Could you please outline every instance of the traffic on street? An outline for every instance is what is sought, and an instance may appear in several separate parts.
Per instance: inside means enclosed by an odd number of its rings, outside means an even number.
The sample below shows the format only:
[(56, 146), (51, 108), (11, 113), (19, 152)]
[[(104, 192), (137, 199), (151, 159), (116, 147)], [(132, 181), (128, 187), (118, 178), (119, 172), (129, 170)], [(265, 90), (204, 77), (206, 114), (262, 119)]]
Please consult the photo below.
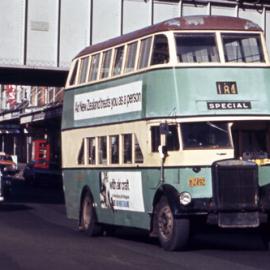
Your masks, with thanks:
[(219, 269), (248, 270), (269, 269), (270, 261), (270, 253), (265, 248), (258, 231), (218, 231), (211, 229), (193, 235), (188, 250), (177, 252), (168, 252), (160, 248), (158, 241), (152, 239), (143, 231), (119, 228), (113, 234), (90, 238), (79, 232), (77, 222), (67, 219), (66, 215), (62, 188), (46, 186), (38, 187), (30, 187), (21, 181), (13, 182), (9, 199), (0, 205), (0, 255), (1, 269), (17, 270), (56, 269), (74, 270), (105, 269), (145, 269), (150, 270), (155, 269), (169, 269), (188, 270), (195, 269), (206, 270)]

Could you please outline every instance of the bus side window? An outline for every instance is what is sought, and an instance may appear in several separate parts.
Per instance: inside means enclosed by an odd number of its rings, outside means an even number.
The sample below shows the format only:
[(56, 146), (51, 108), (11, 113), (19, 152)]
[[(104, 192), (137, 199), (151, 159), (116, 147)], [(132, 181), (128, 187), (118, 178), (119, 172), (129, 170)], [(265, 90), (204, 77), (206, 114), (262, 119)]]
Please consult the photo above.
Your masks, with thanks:
[(107, 137), (105, 136), (101, 136), (103, 137), (98, 137), (98, 163), (101, 164), (107, 164)]
[(149, 37), (142, 40), (141, 41), (139, 57), (138, 68), (140, 69), (144, 68), (148, 66), (149, 59), (151, 46), (152, 37)]
[(87, 71), (88, 67), (89, 57), (85, 57), (81, 59), (80, 70), (79, 80), (79, 84), (84, 83), (86, 81)]
[(154, 39), (153, 52), (152, 54), (151, 65), (154, 65), (168, 63), (169, 61), (169, 56), (168, 41), (166, 36), (164, 35), (156, 35)]
[(77, 163), (80, 165), (84, 164), (85, 163), (84, 160), (84, 140), (83, 138), (81, 145), (78, 155), (77, 159)]
[(173, 151), (179, 150), (179, 141), (178, 130), (177, 125), (169, 125), (169, 134), (167, 134), (166, 139), (166, 145), (168, 150)]
[(88, 81), (95, 81), (97, 78), (99, 65), (100, 59), (100, 54), (96, 54), (92, 56), (91, 59), (90, 67), (89, 72), (89, 76)]
[(118, 164), (119, 162), (119, 136), (117, 135), (112, 135), (114, 136), (110, 136), (110, 162), (113, 164)]
[(123, 160), (124, 164), (128, 164), (132, 163), (132, 134), (124, 134), (123, 137), (123, 154), (124, 158)]
[(143, 163), (143, 155), (138, 141), (136, 136), (135, 135), (134, 145), (135, 143), (134, 147), (135, 149), (134, 148), (135, 152), (135, 163)]
[(88, 164), (96, 164), (96, 139), (93, 137), (89, 138), (88, 139)]
[(136, 58), (137, 52), (138, 42), (134, 42), (127, 45), (127, 55), (126, 59), (125, 68), (124, 72), (126, 73), (134, 71), (136, 62)]
[(103, 53), (102, 61), (101, 72), (100, 77), (101, 79), (109, 77), (110, 66), (111, 60), (112, 50), (108, 50), (104, 52)]
[[(166, 142), (167, 150), (170, 151), (174, 151), (179, 150), (179, 139), (177, 125), (169, 125), (168, 128), (168, 134), (166, 134)], [(158, 148), (161, 143), (160, 132), (160, 127), (158, 126), (152, 126), (151, 129), (151, 144), (152, 152), (158, 152)]]
[(71, 76), (69, 81), (69, 85), (71, 86), (75, 84), (76, 80), (77, 71), (78, 67), (78, 60), (77, 60), (72, 71)]
[(158, 152), (158, 148), (161, 142), (160, 135), (160, 127), (158, 126), (152, 126), (151, 129), (151, 148), (152, 152)]
[(115, 49), (114, 58), (113, 69), (112, 74), (113, 76), (120, 75), (121, 73), (123, 60), (124, 52), (124, 46), (120, 46), (122, 47), (119, 47)]

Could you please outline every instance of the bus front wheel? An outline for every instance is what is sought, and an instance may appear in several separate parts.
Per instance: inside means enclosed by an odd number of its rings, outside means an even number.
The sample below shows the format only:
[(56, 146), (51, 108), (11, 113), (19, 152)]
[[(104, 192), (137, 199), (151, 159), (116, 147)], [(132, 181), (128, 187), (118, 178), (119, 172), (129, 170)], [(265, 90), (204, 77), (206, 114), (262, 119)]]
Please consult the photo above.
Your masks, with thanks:
[(161, 245), (164, 249), (169, 251), (180, 250), (185, 249), (187, 245), (189, 238), (190, 227), (190, 223), (189, 219), (185, 218), (177, 219), (175, 218), (166, 198), (162, 197), (157, 206), (157, 215), (158, 235), (159, 241)]
[(100, 226), (97, 222), (97, 218), (93, 204), (93, 200), (91, 195), (90, 192), (86, 192), (86, 193), (83, 198), (81, 206), (80, 217), (80, 223), (79, 230), (85, 233), (90, 236), (96, 236), (101, 235), (102, 231), (101, 224)]

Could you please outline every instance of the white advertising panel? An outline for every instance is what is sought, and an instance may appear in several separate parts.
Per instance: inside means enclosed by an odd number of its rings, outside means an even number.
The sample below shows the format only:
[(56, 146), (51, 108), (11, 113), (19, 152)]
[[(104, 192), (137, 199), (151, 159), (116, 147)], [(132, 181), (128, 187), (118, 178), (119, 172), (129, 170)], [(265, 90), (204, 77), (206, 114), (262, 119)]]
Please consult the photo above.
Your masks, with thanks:
[(74, 100), (74, 120), (81, 120), (107, 116), (112, 115), (134, 112), (142, 110), (142, 81), (138, 81), (115, 87), (108, 88), (104, 90), (102, 90), (75, 95)]
[(113, 171), (109, 172), (101, 172), (100, 191), (100, 202), (102, 208), (110, 208), (114, 210), (124, 210), (140, 212), (144, 212), (144, 205), (142, 185), (142, 181), (141, 172), (122, 172)]

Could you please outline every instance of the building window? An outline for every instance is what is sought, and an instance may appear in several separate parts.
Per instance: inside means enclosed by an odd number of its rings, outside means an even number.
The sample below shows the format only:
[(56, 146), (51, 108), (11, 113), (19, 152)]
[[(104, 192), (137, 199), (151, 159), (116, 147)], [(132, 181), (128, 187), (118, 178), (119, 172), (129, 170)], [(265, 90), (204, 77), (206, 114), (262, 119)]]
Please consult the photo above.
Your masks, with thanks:
[(120, 75), (121, 73), (123, 60), (124, 52), (124, 46), (120, 46), (122, 47), (119, 47), (115, 49), (114, 58), (113, 68), (112, 75), (115, 76)]
[(137, 46), (138, 42), (134, 42), (127, 45), (127, 56), (125, 66), (125, 70), (124, 72), (126, 73), (134, 71), (135, 67), (136, 59), (137, 50)]
[(148, 37), (150, 38), (146, 38), (141, 41), (140, 51), (139, 56), (138, 68), (140, 69), (144, 68), (148, 66), (149, 59), (151, 46), (152, 37)]

